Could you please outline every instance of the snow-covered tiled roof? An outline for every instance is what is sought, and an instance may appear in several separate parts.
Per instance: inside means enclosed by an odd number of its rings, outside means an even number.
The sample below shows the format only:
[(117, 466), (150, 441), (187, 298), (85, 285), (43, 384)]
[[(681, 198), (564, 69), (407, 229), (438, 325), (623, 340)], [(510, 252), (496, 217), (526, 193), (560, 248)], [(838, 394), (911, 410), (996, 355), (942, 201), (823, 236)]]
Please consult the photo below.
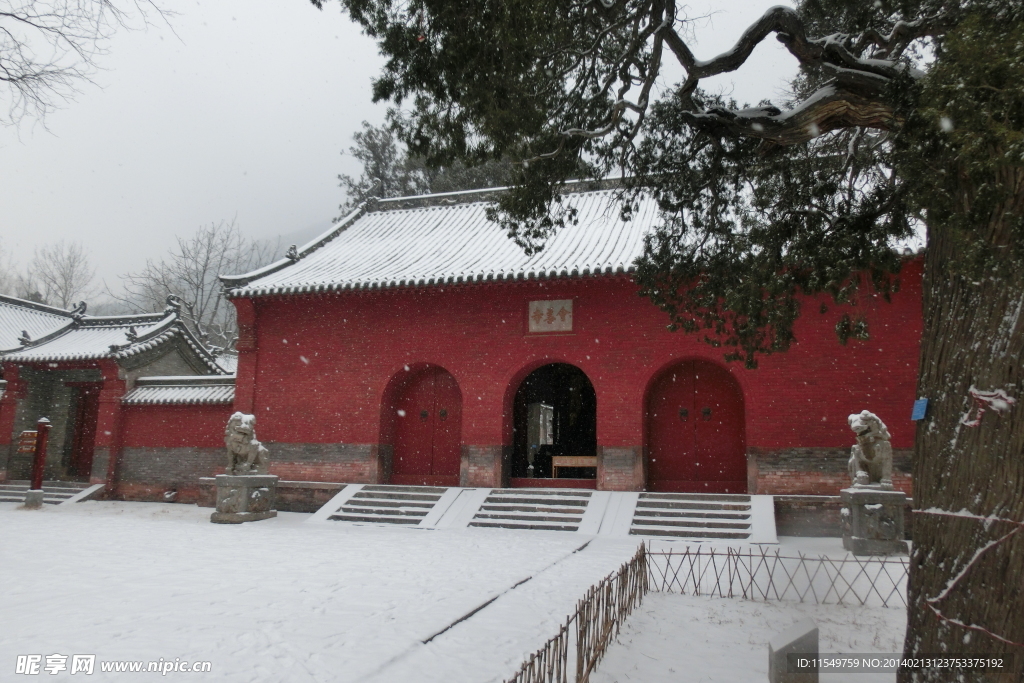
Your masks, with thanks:
[(72, 312), (0, 294), (0, 352), (20, 349), (22, 334), (27, 332), (30, 339), (38, 339), (72, 323)]
[(231, 375), (214, 376), (148, 377), (138, 379), (135, 387), (122, 398), (122, 403), (128, 405), (216, 405), (233, 403), (235, 390), (235, 377)]
[(103, 359), (127, 359), (155, 348), (180, 337), (211, 370), (219, 374), (225, 374), (226, 370), (218, 365), (210, 353), (181, 322), (175, 309), (170, 308), (162, 313), (118, 316), (78, 316), (69, 324), (44, 337), (31, 341), (16, 350), (0, 354), (3, 360), (23, 363), (76, 361)]
[[(564, 194), (564, 206), (576, 209), (578, 222), (558, 230), (540, 252), (528, 257), (497, 224), (487, 219), (486, 211), (502, 188), (389, 199), (364, 204), (332, 230), (286, 258), (247, 274), (221, 277), (231, 297), (252, 297), (358, 289), (423, 286), (484, 281), (588, 276), (633, 272), (633, 263), (644, 251), (644, 238), (663, 221), (655, 200), (640, 196), (630, 221), (621, 220), (621, 204), (614, 189), (581, 190), (588, 185), (580, 182), (578, 190)], [(924, 249), (924, 234), (894, 243), (893, 248), (907, 256)]]
[(495, 190), (447, 194), (381, 200), (352, 214), (332, 231), (298, 251), (295, 258), (287, 258), (246, 275), (222, 278), (234, 297), (435, 284), (542, 277), (561, 277), (629, 272), (635, 259), (642, 253), (644, 236), (660, 221), (654, 200), (641, 200), (630, 222), (621, 221), (620, 206), (611, 189), (565, 194), (565, 205), (578, 210), (578, 223), (559, 230), (538, 254), (527, 257), (498, 224), (489, 221), (485, 213)]

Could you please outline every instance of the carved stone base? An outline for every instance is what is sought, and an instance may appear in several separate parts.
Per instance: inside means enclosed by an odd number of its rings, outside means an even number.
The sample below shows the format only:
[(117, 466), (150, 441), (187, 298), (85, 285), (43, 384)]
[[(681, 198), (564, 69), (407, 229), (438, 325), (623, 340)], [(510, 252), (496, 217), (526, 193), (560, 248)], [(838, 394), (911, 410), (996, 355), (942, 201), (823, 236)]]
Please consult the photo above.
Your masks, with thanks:
[(217, 510), (211, 516), (211, 522), (235, 524), (265, 519), (277, 516), (277, 511), (273, 509), (276, 499), (277, 475), (217, 475), (216, 479), (217, 491)]
[(44, 498), (44, 493), (42, 489), (35, 490), (31, 489), (27, 491), (23, 507), (26, 509), (39, 509), (43, 506)]
[(884, 490), (877, 486), (857, 486), (841, 490), (842, 509), (841, 522), (844, 548), (856, 555), (875, 555), (908, 554), (908, 547), (904, 537), (904, 510), (906, 503), (906, 495), (900, 491)]

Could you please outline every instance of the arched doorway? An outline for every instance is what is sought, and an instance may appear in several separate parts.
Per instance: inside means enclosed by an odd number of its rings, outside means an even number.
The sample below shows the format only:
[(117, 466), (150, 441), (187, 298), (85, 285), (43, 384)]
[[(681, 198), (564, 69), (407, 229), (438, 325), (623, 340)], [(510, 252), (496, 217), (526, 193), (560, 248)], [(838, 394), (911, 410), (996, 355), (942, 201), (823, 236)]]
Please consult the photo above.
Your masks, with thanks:
[(532, 371), (518, 387), (513, 404), (513, 449), (511, 472), (513, 486), (592, 486), (596, 478), (596, 395), (592, 384), (583, 371), (566, 363), (551, 363)]
[(746, 493), (747, 487), (745, 444), (745, 422), (742, 392), (735, 378), (726, 370), (708, 361), (690, 360), (673, 365), (658, 376), (648, 392), (647, 409), (648, 491)]
[(461, 453), (461, 428), (462, 396), (455, 379), (445, 369), (435, 366), (427, 366), (414, 372), (399, 389), (393, 404), (394, 435), (391, 484), (455, 486), (459, 484)]

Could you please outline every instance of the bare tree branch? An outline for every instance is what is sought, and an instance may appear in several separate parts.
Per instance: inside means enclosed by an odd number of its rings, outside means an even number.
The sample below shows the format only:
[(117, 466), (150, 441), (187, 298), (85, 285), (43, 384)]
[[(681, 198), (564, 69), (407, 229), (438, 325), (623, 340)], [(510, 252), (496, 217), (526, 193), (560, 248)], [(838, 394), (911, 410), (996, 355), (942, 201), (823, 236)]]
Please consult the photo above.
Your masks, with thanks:
[(0, 106), (6, 107), (6, 114), (0, 114), (0, 123), (12, 124), (31, 114), (40, 118), (76, 96), (80, 82), (88, 81), (98, 68), (98, 59), (107, 53), (109, 40), (118, 28), (130, 28), (130, 22), (138, 18), (145, 26), (154, 15), (167, 21), (172, 14), (159, 6), (155, 0), (8, 0), (0, 11), (0, 85)]
[(62, 241), (42, 247), (36, 250), (25, 277), (21, 281), (18, 287), (20, 296), (63, 308), (69, 308), (78, 300), (89, 297), (94, 291), (93, 282), (95, 275), (95, 269), (91, 267), (86, 251), (82, 244), (77, 242)]
[(232, 306), (225, 302), (218, 275), (248, 272), (273, 259), (277, 246), (246, 238), (233, 220), (201, 227), (189, 238), (177, 238), (177, 244), (165, 257), (157, 261), (149, 260), (141, 271), (121, 276), (124, 293), (108, 291), (108, 295), (127, 306), (134, 312), (156, 312), (163, 309), (168, 295), (175, 295), (183, 301), (182, 318), (203, 341), (215, 347), (228, 348), (237, 336), (237, 327)]

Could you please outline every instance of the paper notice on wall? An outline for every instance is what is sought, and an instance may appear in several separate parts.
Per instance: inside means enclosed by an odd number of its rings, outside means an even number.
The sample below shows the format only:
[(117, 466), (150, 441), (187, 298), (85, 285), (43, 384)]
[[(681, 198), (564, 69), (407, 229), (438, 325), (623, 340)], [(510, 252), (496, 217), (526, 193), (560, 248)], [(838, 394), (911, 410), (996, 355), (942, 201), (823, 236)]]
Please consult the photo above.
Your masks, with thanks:
[(568, 332), (573, 330), (573, 300), (552, 300), (550, 301), (530, 301), (529, 306), (529, 332)]

